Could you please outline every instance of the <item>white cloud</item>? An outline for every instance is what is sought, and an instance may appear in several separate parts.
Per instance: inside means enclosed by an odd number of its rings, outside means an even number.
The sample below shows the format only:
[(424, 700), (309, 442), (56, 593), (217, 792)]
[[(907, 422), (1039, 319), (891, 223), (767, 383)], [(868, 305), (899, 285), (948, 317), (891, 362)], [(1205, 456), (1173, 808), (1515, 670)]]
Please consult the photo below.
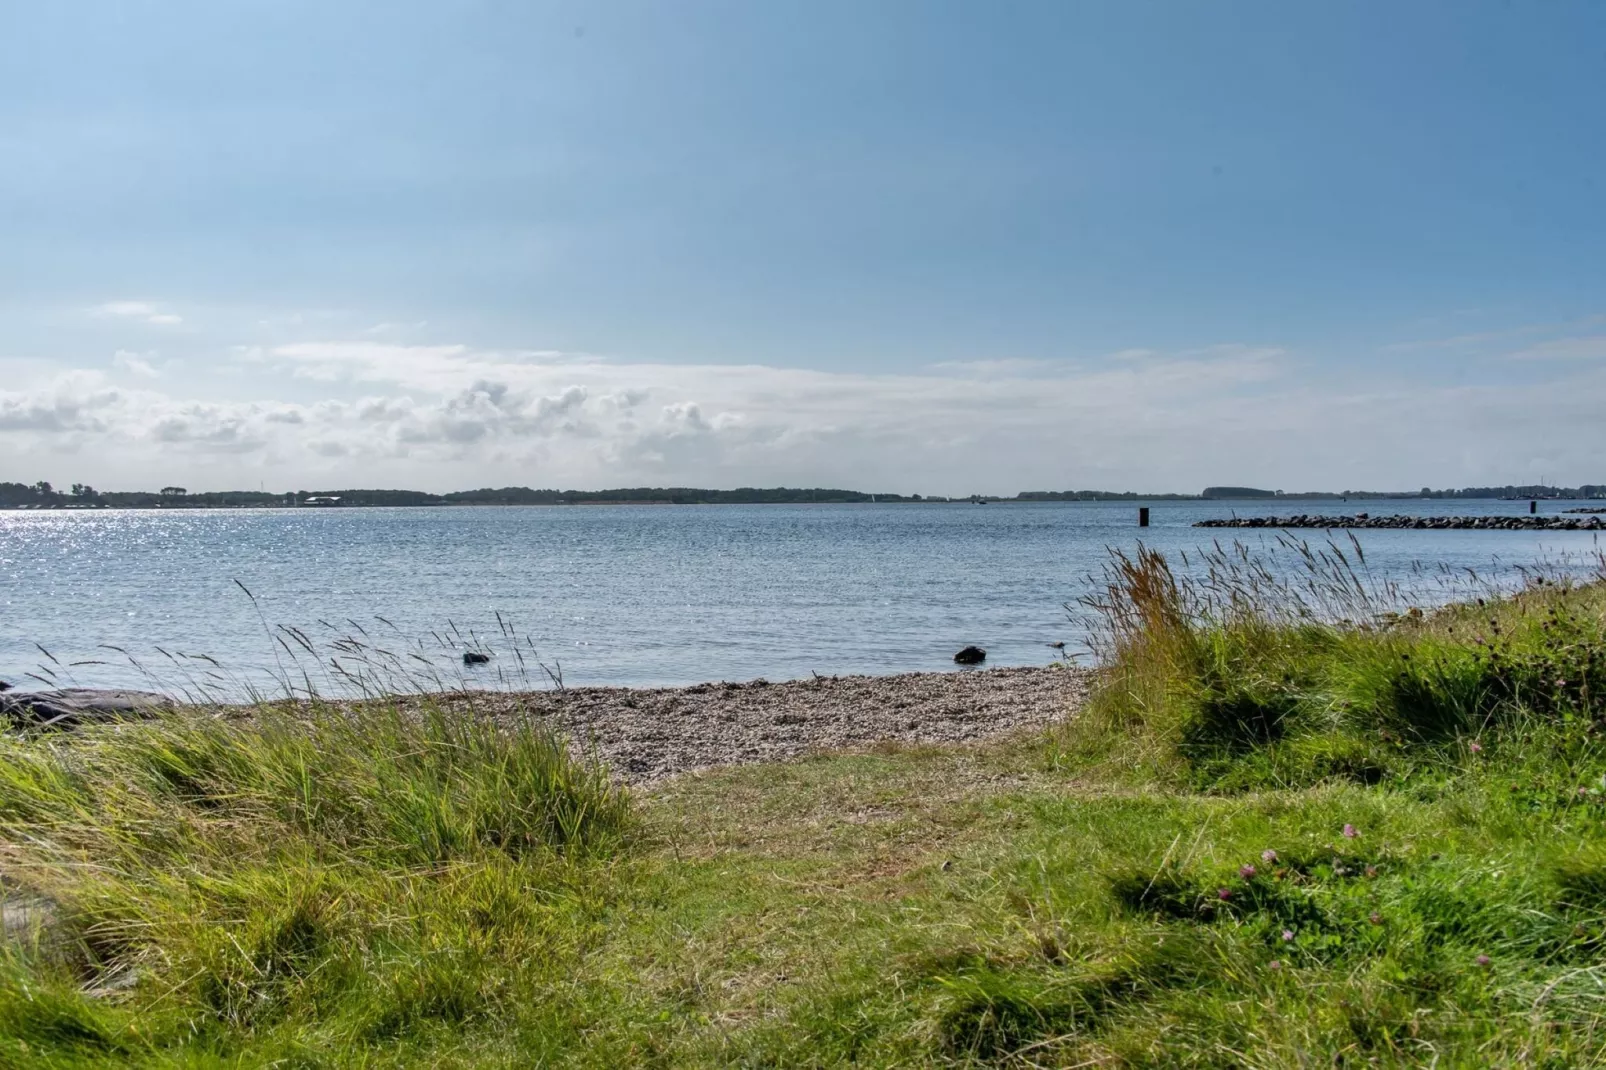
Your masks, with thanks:
[[(1593, 314), (1564, 322), (1527, 324), (1503, 329), (1472, 333), (1464, 333), (1452, 336), (1393, 343), (1380, 347), (1380, 352), (1393, 353), (1433, 350), (1475, 349), (1494, 343), (1538, 335), (1554, 333), (1598, 325), (1606, 321), (1606, 316)], [(1466, 310), (1452, 315), (1476, 314), (1478, 310)]]
[(91, 310), (95, 316), (139, 320), (151, 325), (166, 326), (176, 325), (184, 322), (179, 315), (163, 311), (155, 305), (142, 301), (112, 301), (100, 305)]
[(1606, 334), (1598, 336), (1562, 338), (1539, 343), (1509, 355), (1513, 360), (1593, 360), (1606, 359)]
[(1063, 366), (1065, 362), (1024, 358), (1002, 358), (939, 362), (928, 366), (930, 370), (937, 372), (958, 372), (979, 375), (995, 375), (1047, 369), (1057, 366)]
[(148, 360), (147, 355), (120, 349), (114, 353), (112, 361), (113, 366), (144, 378), (157, 378), (160, 374)]
[(377, 323), (363, 329), (360, 333), (371, 336), (390, 335), (424, 329), (428, 324), (427, 319), (403, 324), (388, 322)]
[[(1606, 444), (1606, 369), (1593, 364), (1557, 364), (1569, 377), (1546, 383), (1422, 388), (1374, 380), (1359, 385), (1313, 383), (1304, 364), (1278, 348), (1230, 345), (1179, 352), (1129, 351), (1085, 363), (1002, 362), (887, 375), (777, 367), (623, 363), (580, 355), (487, 351), (460, 345), (404, 346), (364, 342), (310, 343), (241, 352), (226, 381), (236, 401), (190, 397), (172, 377), (123, 389), (94, 374), (75, 373), (22, 390), (0, 391), (0, 456), (12, 458), (10, 478), (66, 478), (110, 486), (150, 482), (150, 471), (186, 485), (381, 485), (441, 489), (504, 483), (550, 486), (819, 484), (949, 494), (1071, 488), (1195, 489), (1210, 483), (1268, 484), (1288, 488), (1396, 487), (1528, 478), (1541, 463), (1548, 475), (1595, 481)], [(71, 451), (70, 471), (49, 460)]]
[(107, 386), (101, 376), (92, 372), (76, 372), (65, 375), (43, 388), (24, 392), (0, 392), (0, 434), (26, 432), (54, 436), (72, 434), (107, 434), (115, 431), (117, 414), (124, 398), (124, 393)]

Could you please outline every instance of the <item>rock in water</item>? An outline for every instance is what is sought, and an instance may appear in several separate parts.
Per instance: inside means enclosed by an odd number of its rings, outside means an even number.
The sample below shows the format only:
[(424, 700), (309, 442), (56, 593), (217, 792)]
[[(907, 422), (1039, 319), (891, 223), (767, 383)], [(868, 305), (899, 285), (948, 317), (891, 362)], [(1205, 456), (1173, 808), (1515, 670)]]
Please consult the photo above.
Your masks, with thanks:
[(490, 659), (489, 655), (484, 653), (473, 651), (465, 651), (462, 658), (464, 665), (472, 665), (488, 663)]
[(171, 700), (160, 694), (137, 691), (72, 688), (59, 690), (10, 692), (0, 696), (0, 715), (15, 725), (44, 728), (63, 728), (85, 723), (99, 723), (148, 718), (172, 707)]
[(953, 659), (956, 663), (963, 665), (975, 665), (984, 662), (986, 658), (986, 651), (973, 645), (964, 648), (955, 655)]

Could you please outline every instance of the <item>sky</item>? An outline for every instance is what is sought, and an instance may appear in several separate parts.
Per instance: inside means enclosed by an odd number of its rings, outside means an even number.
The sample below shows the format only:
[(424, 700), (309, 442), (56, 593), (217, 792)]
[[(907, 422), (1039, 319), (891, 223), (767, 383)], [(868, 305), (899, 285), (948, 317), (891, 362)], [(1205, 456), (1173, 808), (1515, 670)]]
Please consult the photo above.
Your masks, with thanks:
[(804, 485), (951, 495), (1091, 488), (1194, 492), (1207, 483), (1334, 490), (1606, 481), (1606, 3), (1539, 0), (1368, 3), (810, 0), (567, 3), (386, 0), (66, 0), (0, 4), (0, 480), (134, 488), (553, 487)]

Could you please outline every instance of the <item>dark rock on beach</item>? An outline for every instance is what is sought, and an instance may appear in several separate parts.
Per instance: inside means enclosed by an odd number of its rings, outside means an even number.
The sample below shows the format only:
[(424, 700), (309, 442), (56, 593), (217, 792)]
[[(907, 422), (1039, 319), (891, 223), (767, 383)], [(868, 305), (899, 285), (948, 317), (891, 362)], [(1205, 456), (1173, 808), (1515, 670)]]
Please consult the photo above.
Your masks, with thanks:
[(963, 665), (978, 665), (986, 660), (986, 651), (971, 644), (954, 655), (953, 662)]
[(1586, 519), (1570, 516), (1513, 515), (1509, 516), (1418, 516), (1400, 515), (1376, 516), (1360, 513), (1351, 516), (1302, 514), (1285, 517), (1241, 517), (1209, 519), (1196, 522), (1193, 526), (1204, 528), (1274, 528), (1458, 530), (1585, 531), (1606, 530), (1606, 518), (1591, 516)]
[(44, 728), (64, 728), (87, 723), (101, 723), (145, 719), (172, 707), (172, 702), (164, 695), (139, 691), (72, 688), (46, 691), (10, 691), (0, 696), (0, 716), (17, 726)]

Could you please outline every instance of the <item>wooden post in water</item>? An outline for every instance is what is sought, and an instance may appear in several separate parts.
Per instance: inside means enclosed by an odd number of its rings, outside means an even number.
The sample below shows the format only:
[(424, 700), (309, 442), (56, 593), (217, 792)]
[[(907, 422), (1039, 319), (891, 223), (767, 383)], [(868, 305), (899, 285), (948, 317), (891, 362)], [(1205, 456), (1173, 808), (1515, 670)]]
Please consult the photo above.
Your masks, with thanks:
[(1149, 507), (1140, 507), (1138, 522), (1140, 527), (1149, 527), (1150, 513)]
[(1530, 500), (1529, 507), (1530, 505), (1529, 512), (1531, 514), (1536, 514), (1536, 506), (1537, 504), (1535, 500)]

